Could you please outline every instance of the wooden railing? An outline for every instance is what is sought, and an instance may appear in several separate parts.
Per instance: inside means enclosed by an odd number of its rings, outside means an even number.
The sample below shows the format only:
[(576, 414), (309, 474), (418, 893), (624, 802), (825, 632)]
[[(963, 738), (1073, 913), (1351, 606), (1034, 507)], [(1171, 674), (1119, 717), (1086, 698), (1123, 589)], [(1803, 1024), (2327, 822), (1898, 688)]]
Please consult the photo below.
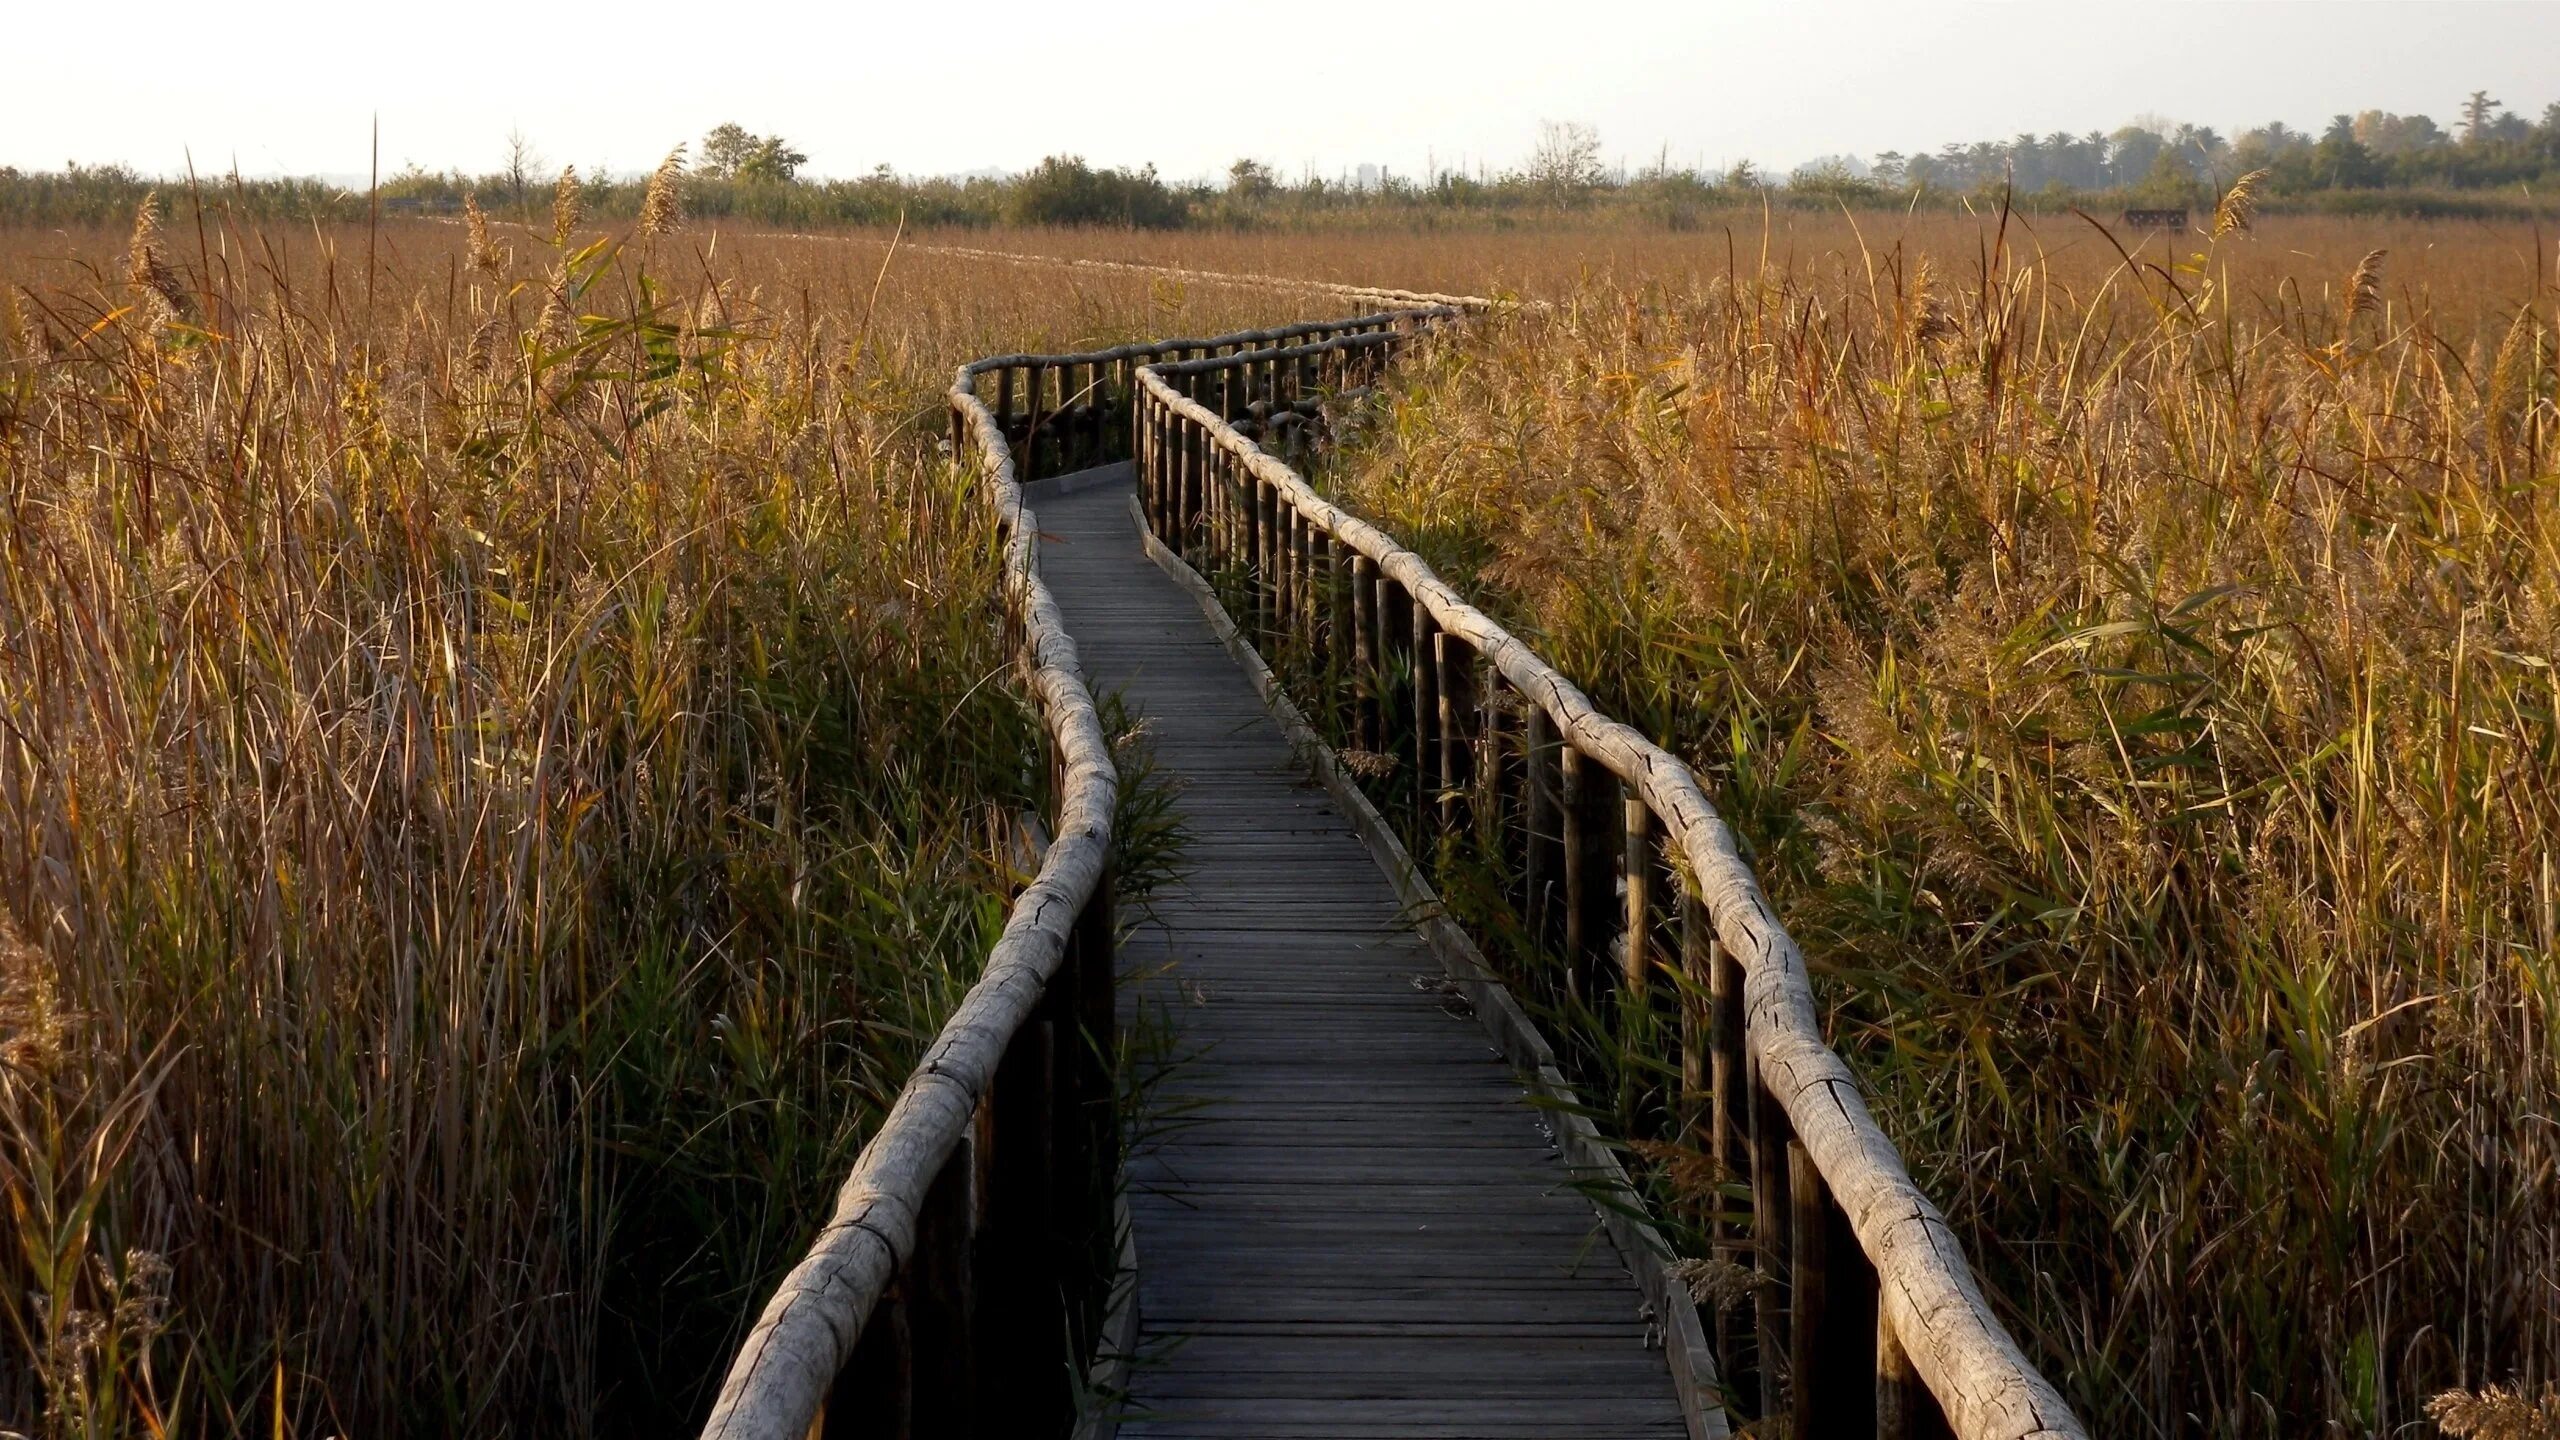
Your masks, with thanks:
[[(955, 397), (966, 394), (987, 410), (1015, 460), (1015, 480), (1025, 482), (1130, 458), (1139, 371), (1150, 364), (1223, 360), (1280, 348), (1390, 333), (1416, 323), (1416, 317), (1447, 317), (1459, 313), (1454, 307), (1435, 305), (1207, 338), (1163, 340), (1067, 355), (1007, 355), (983, 359), (963, 369)], [(966, 454), (973, 420), (954, 398), (954, 454)]]
[(961, 369), (950, 395), (954, 459), (981, 472), (1006, 549), (1004, 617), (1026, 690), (1042, 712), (1055, 837), (1012, 909), (984, 972), (933, 1042), (840, 1190), (833, 1215), (767, 1303), (729, 1369), (703, 1434), (721, 1440), (1063, 1434), (1070, 1415), (1068, 1336), (1089, 1345), (1111, 1285), (1111, 1207), (1119, 1162), (1114, 1057), (1114, 939), (1109, 862), (1117, 775), (1073, 643), (1039, 574), (1037, 527), (1020, 485), (1041, 475), (1129, 458), (1139, 370), (1164, 359), (1230, 359), (1294, 343), (1373, 337), (1414, 322), (1406, 312), (1074, 354), (994, 356)]
[(1411, 821), (1483, 837), (1520, 881), (1509, 897), (1528, 935), (1566, 958), (1567, 986), (1588, 1010), (1677, 1014), (1684, 1124), (1727, 1176), (1749, 1184), (1748, 1221), (1717, 1221), (1718, 1253), (1748, 1262), (1748, 1294), (1712, 1305), (1714, 1341), (1735, 1407), (1786, 1413), (1797, 1436), (2081, 1437), (2086, 1432), (1994, 1318), (1952, 1234), (1870, 1117), (1853, 1076), (1822, 1040), (1803, 961), (1688, 767), (1618, 722), (1381, 532), (1323, 500), (1286, 462), (1414, 336), (1483, 302), (1360, 290), (1402, 306), (1350, 319), (1069, 355), (992, 357), (962, 369), (951, 395), (954, 457), (982, 471), (1006, 548), (1005, 619), (1047, 740), (1054, 837), (973, 986), (866, 1145), (814, 1245), (780, 1284), (736, 1356), (703, 1434), (727, 1440), (1061, 1433), (1068, 1422), (1067, 1336), (1090, 1337), (1108, 1284), (1109, 1201), (1116, 1181), (1111, 823), (1117, 776), (1071, 640), (1038, 573), (1037, 529), (1023, 481), (1134, 457), (1145, 518), (1161, 540), (1234, 586), (1250, 634), (1269, 653), (1325, 658), (1348, 682), (1318, 699), (1354, 747), (1404, 758)]
[(1331, 677), (1309, 701), (1351, 748), (1394, 758), (1391, 800), (1417, 839), (1466, 836), (1510, 885), (1503, 900), (1526, 944), (1560, 962), (1564, 1009), (1679, 1044), (1676, 1125), (1730, 1186), (1747, 1186), (1748, 1207), (1717, 1206), (1705, 1223), (1729, 1284), (1705, 1318), (1733, 1409), (1787, 1417), (1792, 1436), (2083, 1437), (2085, 1430), (1995, 1317), (1953, 1233), (1872, 1118), (1855, 1076), (1823, 1039), (1805, 964), (1689, 766), (1618, 721), (1387, 535), (1327, 501), (1269, 448), (1290, 448), (1276, 417), (1318, 413), (1329, 389), (1364, 384), (1411, 335), (1450, 313), (1439, 306), (1367, 319), (1360, 330), (1243, 354), (1171, 358), (1137, 370), (1136, 451), (1141, 510), (1157, 539), (1224, 586), (1234, 618), (1282, 675)]

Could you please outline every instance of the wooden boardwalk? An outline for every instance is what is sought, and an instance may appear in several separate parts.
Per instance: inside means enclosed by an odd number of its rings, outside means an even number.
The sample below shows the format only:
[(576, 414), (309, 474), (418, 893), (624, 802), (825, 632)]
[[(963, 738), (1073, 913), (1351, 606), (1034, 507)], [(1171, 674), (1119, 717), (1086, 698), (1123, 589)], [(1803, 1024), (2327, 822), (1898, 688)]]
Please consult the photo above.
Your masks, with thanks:
[(1133, 1440), (1313, 1440), (1317, 1437), (1667, 1437), (1686, 1433), (1664, 1359), (1648, 1342), (1637, 1290), (1514, 1077), (1479, 1026), (1436, 993), (1440, 969), (1349, 821), (1293, 760), (1281, 731), (1190, 597), (1144, 555), (1124, 479), (1033, 499), (1043, 535), (1041, 562), (1098, 697), (1118, 689), (1151, 724), (1159, 770), (1180, 785), (1191, 876), (1159, 897), (1121, 959), (1136, 994), (1171, 1017), (1179, 1061), (1159, 1094), (1160, 1122), (1130, 1167), (1142, 1337), (1121, 1435)]

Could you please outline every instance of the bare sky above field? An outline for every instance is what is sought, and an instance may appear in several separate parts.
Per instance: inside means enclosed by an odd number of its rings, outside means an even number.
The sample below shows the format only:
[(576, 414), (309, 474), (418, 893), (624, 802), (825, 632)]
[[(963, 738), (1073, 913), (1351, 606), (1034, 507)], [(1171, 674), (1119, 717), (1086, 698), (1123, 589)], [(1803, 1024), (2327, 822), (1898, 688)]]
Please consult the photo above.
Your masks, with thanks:
[(154, 173), (200, 170), (362, 176), (377, 113), (383, 167), (497, 169), (510, 129), (528, 134), (549, 163), (636, 170), (723, 120), (791, 139), (818, 175), (853, 176), (885, 162), (908, 174), (1023, 168), (1049, 153), (1079, 153), (1099, 164), (1155, 163), (1173, 179), (1213, 174), (1241, 155), (1331, 176), (1366, 162), (1417, 175), (1429, 164), (1514, 166), (1528, 155), (1542, 118), (1592, 124), (1612, 162), (1786, 166), (1827, 154), (1921, 149), (2030, 131), (2112, 129), (2146, 113), (2236, 131), (2274, 118), (2314, 130), (2336, 112), (2373, 107), (2452, 120), (2461, 97), (2480, 87), (2532, 116), (2560, 95), (2560, 4), (2455, 0), (2386, 4), (2222, 0), (2017, 3), (1717, 0), (1646, 4), (1303, 0), (1293, 5), (1084, 6), (992, 0), (961, 6), (626, 0), (593, 11), (481, 0), (410, 6), (251, 0), (214, 10), (173, 0), (126, 0), (108, 10), (25, 0), (4, 21), (14, 58), (0, 87), (0, 163), (29, 168), (120, 161)]

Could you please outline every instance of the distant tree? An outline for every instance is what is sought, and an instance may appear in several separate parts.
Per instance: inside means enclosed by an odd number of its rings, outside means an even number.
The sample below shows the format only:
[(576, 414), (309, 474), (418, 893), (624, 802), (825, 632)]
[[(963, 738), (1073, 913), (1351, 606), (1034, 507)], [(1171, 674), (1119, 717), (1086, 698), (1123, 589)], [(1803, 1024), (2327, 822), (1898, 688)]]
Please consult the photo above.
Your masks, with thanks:
[(1900, 186), (1906, 182), (1908, 171), (1908, 158), (1902, 152), (1889, 150), (1877, 153), (1871, 165), (1871, 174), (1878, 182), (1890, 186)]
[(739, 180), (784, 183), (795, 181), (799, 167), (807, 162), (807, 155), (790, 146), (779, 135), (759, 139), (749, 155), (736, 166), (735, 175)]
[(732, 122), (719, 125), (706, 134), (700, 147), (696, 170), (703, 177), (741, 181), (785, 183), (796, 179), (798, 169), (809, 158), (779, 136), (759, 136)]
[(759, 138), (733, 121), (715, 126), (704, 138), (698, 153), (697, 170), (703, 176), (716, 179), (734, 178), (743, 164), (753, 155), (761, 142)]
[(1600, 142), (1596, 130), (1582, 123), (1546, 121), (1541, 124), (1541, 137), (1532, 157), (1528, 179), (1551, 200), (1566, 201), (1577, 199), (1602, 180), (1604, 174), (1600, 159)]
[(2490, 138), (2491, 131), (2504, 102), (2493, 98), (2484, 90), (2474, 90), (2461, 105), (2463, 121), (2463, 140), (2469, 144), (2478, 144)]
[(1007, 219), (1024, 224), (1176, 228), (1188, 218), (1188, 202), (1164, 184), (1151, 164), (1140, 171), (1094, 169), (1080, 156), (1047, 156), (1036, 168), (1015, 181), (1006, 203)]
[(1278, 187), (1276, 175), (1266, 163), (1250, 158), (1239, 158), (1228, 169), (1229, 190), (1240, 198), (1259, 199), (1274, 193)]
[(506, 138), (506, 153), (504, 172), (512, 200), (519, 205), (523, 204), (536, 177), (547, 172), (549, 165), (528, 137), (519, 129), (511, 129)]
[(2379, 161), (2359, 136), (2356, 117), (2341, 114), (2335, 117), (2314, 150), (2313, 161), (2314, 173), (2319, 183), (2335, 189), (2378, 185), (2383, 177)]

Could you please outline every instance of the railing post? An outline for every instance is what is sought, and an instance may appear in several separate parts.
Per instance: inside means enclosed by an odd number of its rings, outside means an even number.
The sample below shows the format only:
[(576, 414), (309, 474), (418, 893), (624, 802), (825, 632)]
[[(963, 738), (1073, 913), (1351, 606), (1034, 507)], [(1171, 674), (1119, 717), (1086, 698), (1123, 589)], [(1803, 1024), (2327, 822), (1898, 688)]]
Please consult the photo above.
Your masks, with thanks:
[(1479, 713), (1478, 751), (1475, 762), (1478, 794), (1476, 822), (1477, 842), (1517, 879), (1516, 863), (1510, 855), (1507, 825), (1516, 790), (1510, 753), (1515, 722), (1506, 700), (1508, 686), (1489, 654), (1477, 653), (1474, 699)]
[(1791, 1433), (1798, 1436), (1873, 1435), (1876, 1427), (1876, 1281), (1844, 1213), (1835, 1201), (1801, 1141), (1790, 1141), (1788, 1153), (1794, 1236), (1790, 1304)]
[(1413, 825), (1417, 843), (1433, 824), (1436, 812), (1434, 791), (1442, 766), (1440, 751), (1441, 698), (1439, 692), (1437, 626), (1421, 596), (1410, 596), (1413, 706)]
[(1254, 644), (1270, 647), (1280, 613), (1280, 488), (1256, 474), (1248, 456), (1236, 456), (1236, 469), (1242, 469), (1247, 490), (1254, 499)]
[[(1745, 975), (1739, 961), (1720, 944), (1704, 904), (1692, 897), (1705, 947), (1704, 964), (1708, 986), (1711, 1114), (1711, 1150), (1718, 1175), (1728, 1183), (1745, 1180), (1751, 1172), (1750, 1139), (1752, 1129), (1751, 1070), (1746, 1053), (1743, 992)], [(1740, 1304), (1728, 1303), (1717, 1307), (1715, 1343), (1720, 1364), (1735, 1379), (1745, 1405), (1758, 1406), (1754, 1372), (1739, 1364), (1745, 1338)], [(1717, 1258), (1741, 1265), (1750, 1242), (1748, 1232), (1729, 1217), (1728, 1207), (1720, 1195), (1719, 1212), (1710, 1230)]]
[(1564, 826), (1565, 930), (1568, 994), (1598, 1013), (1606, 1000), (1599, 978), (1607, 973), (1605, 950), (1616, 917), (1615, 888), (1611, 883), (1611, 854), (1620, 827), (1614, 778), (1596, 761), (1569, 742), (1562, 754)]
[(1402, 701), (1391, 706), (1389, 701), (1397, 692), (1389, 683), (1390, 667), (1400, 652), (1411, 645), (1414, 604), (1400, 581), (1381, 570), (1378, 581), (1376, 654), (1381, 668), (1380, 701), (1381, 715), (1379, 752), (1391, 761), (1403, 763), (1399, 734), (1394, 723), (1397, 710), (1411, 709), (1409, 683)]
[(1559, 916), (1563, 874), (1563, 827), (1559, 777), (1560, 761), (1554, 721), (1534, 697), (1528, 697), (1524, 744), (1525, 802), (1523, 807), (1525, 912), (1532, 944), (1542, 949), (1552, 946), (1562, 926)]
[(1477, 654), (1469, 643), (1445, 631), (1435, 633), (1435, 671), (1438, 681), (1438, 820), (1444, 834), (1458, 835), (1464, 818), (1463, 808), (1473, 791), (1473, 722), (1476, 714)]
[(903, 1274), (895, 1279), (864, 1322), (852, 1353), (838, 1373), (812, 1432), (812, 1440), (910, 1440), (913, 1430), (915, 1389), (914, 1354), (909, 1314), (910, 1275)]
[[(1618, 1001), (1622, 1054), (1654, 1054), (1650, 986), (1658, 901), (1654, 884), (1655, 858), (1652, 810), (1632, 787), (1621, 785), (1622, 870), (1624, 895), (1623, 937)], [(1619, 1117), (1623, 1133), (1634, 1138), (1639, 1100), (1646, 1088), (1640, 1066), (1620, 1062)]]
[(1042, 414), (1048, 369), (1044, 364), (1035, 361), (1027, 364), (1025, 372), (1026, 410), (1026, 429), (1017, 478), (1027, 482), (1041, 475), (1039, 447)]
[(1791, 1216), (1787, 1148), (1793, 1132), (1783, 1110), (1766, 1086), (1755, 1057), (1748, 1058), (1747, 1073), (1751, 1100), (1751, 1166), (1752, 1220), (1757, 1277), (1754, 1289), (1760, 1408), (1764, 1414), (1776, 1408), (1784, 1386), (1797, 1384), (1797, 1377), (1782, 1375), (1789, 1333), (1786, 1322), (1787, 1244)]
[(1917, 1373), (1908, 1354), (1879, 1305), (1876, 1339), (1876, 1440), (1953, 1440), (1951, 1429), (1935, 1399)]
[(1002, 1358), (1007, 1382), (984, 1392), (979, 1419), (989, 1433), (1009, 1435), (1044, 1433), (1062, 1423), (1066, 1406), (1064, 1328), (1054, 1245), (1054, 1032), (1045, 1012), (1023, 1023), (1005, 1050), (980, 1113), (979, 1143), (985, 1211), (981, 1223), (982, 1244), (976, 1270), (981, 1282), (979, 1355)]
[(977, 1353), (975, 1347), (975, 1278), (972, 1262), (978, 1201), (974, 1188), (977, 1165), (972, 1137), (965, 1132), (925, 1195), (918, 1219), (915, 1250), (908, 1267), (913, 1291), (910, 1313), (915, 1383), (913, 1434), (920, 1440), (972, 1440), (976, 1433)]
[(1373, 754), (1381, 748), (1382, 718), (1378, 698), (1384, 662), (1375, 647), (1377, 582), (1375, 562), (1365, 554), (1354, 552), (1351, 568), (1352, 649), (1356, 691), (1354, 737), (1357, 750)]
[(1176, 427), (1175, 447), (1179, 466), (1178, 482), (1182, 512), (1182, 530), (1175, 544), (1179, 552), (1206, 570), (1205, 548), (1208, 542), (1209, 502), (1202, 469), (1197, 425), (1187, 415), (1175, 417), (1172, 422)]

